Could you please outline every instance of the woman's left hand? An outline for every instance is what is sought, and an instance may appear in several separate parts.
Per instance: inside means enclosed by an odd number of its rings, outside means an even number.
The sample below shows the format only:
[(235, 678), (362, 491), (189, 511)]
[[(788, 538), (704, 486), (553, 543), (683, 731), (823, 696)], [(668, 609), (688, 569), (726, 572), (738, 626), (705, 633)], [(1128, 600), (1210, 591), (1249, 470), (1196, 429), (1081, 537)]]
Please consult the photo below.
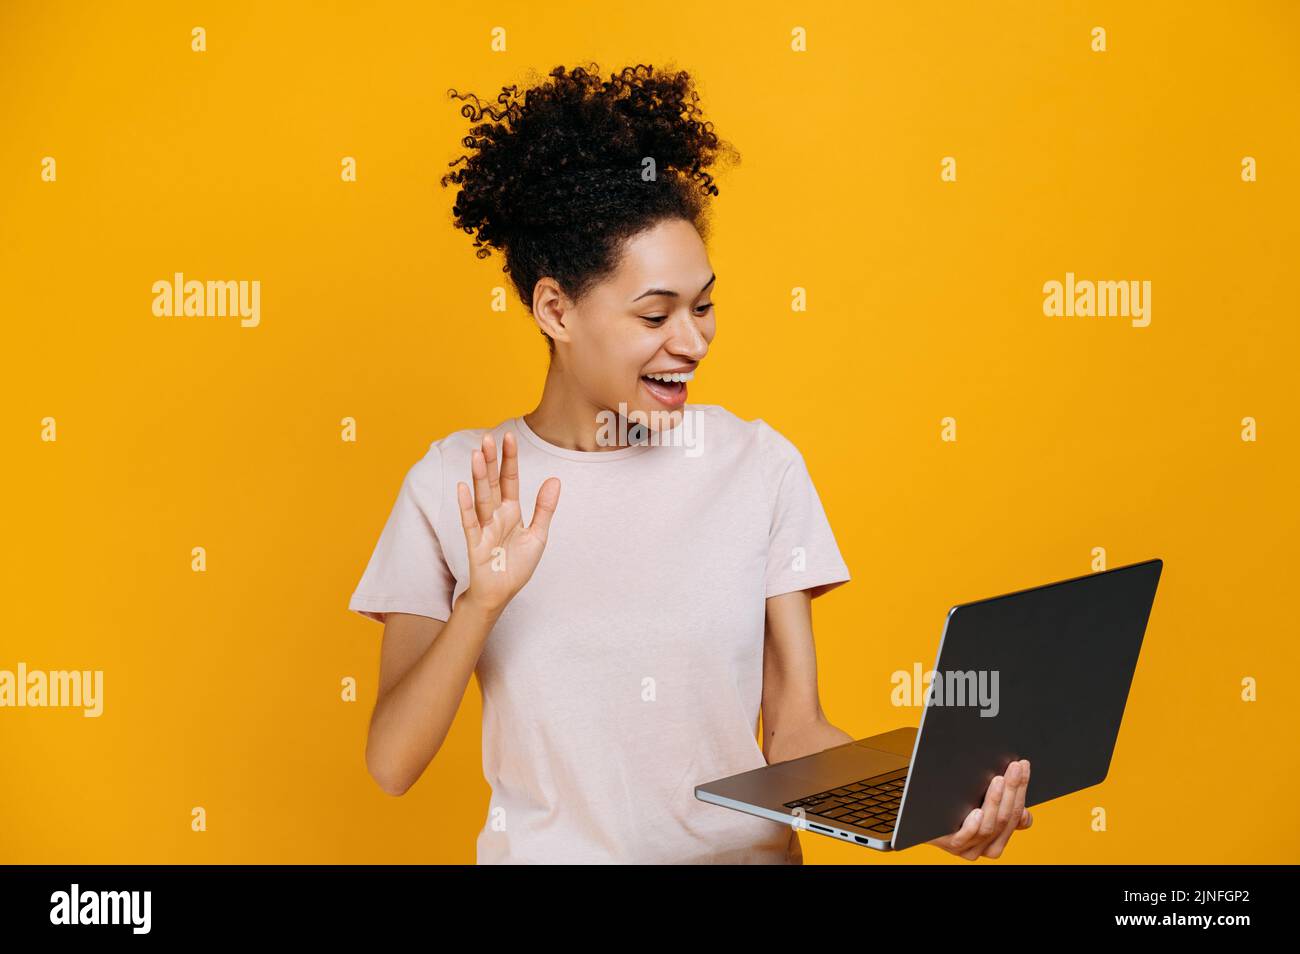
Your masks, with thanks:
[(982, 856), (998, 859), (1014, 831), (1032, 826), (1032, 816), (1025, 806), (1026, 794), (1030, 773), (1030, 764), (1027, 759), (1011, 763), (1004, 776), (996, 776), (989, 785), (983, 806), (972, 811), (957, 832), (933, 840), (928, 843), (967, 860), (975, 860)]

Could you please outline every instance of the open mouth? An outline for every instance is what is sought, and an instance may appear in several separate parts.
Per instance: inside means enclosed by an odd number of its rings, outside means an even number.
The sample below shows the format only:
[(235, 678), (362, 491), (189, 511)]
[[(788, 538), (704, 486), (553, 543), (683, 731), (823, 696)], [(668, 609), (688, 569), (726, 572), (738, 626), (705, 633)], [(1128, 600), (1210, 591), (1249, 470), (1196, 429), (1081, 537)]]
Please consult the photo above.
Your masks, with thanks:
[(686, 372), (661, 373), (642, 375), (641, 381), (646, 390), (659, 402), (670, 407), (678, 407), (685, 403), (687, 395), (687, 384), (694, 376), (694, 370)]

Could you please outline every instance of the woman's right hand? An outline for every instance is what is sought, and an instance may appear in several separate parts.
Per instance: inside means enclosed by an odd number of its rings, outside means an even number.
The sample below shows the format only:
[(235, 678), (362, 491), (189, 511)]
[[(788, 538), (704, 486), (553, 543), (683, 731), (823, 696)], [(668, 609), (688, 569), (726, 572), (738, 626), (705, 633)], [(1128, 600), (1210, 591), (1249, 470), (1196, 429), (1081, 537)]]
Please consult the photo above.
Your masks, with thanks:
[(499, 613), (528, 581), (539, 563), (547, 538), (547, 532), (559, 498), (560, 480), (549, 477), (539, 489), (532, 521), (527, 528), (522, 525), (518, 492), (519, 484), (518, 455), (515, 435), (508, 431), (504, 436), (501, 466), (498, 474), (495, 444), (489, 432), (484, 434), (481, 448), (473, 451), (471, 464), (474, 492), (463, 482), (457, 483), (457, 494), (468, 551), (470, 584), (464, 595), (488, 612)]

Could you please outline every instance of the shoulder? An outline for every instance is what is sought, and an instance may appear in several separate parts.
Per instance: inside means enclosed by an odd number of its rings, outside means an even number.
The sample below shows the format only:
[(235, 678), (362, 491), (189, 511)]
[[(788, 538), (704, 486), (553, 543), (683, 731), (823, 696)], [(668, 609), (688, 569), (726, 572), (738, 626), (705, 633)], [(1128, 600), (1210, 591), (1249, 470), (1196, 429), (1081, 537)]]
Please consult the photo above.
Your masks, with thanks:
[(758, 493), (773, 507), (784, 491), (806, 469), (801, 453), (789, 439), (762, 418), (745, 419), (718, 405), (692, 405), (700, 413), (702, 426), (698, 428), (708, 448), (722, 449), (722, 458), (728, 460), (731, 466), (747, 471), (757, 483)]
[(409, 467), (404, 480), (415, 489), (432, 494), (438, 494), (447, 480), (454, 489), (455, 480), (450, 475), (458, 473), (469, 474), (469, 462), (473, 451), (481, 446), (483, 434), (492, 432), (499, 449), (501, 436), (509, 421), (491, 427), (465, 428), (450, 433), (431, 442), (424, 455)]
[(766, 466), (784, 467), (801, 458), (800, 452), (792, 442), (762, 418), (745, 419), (718, 405), (687, 405), (701, 415), (705, 429), (711, 439), (721, 439), (745, 448), (748, 452), (760, 458)]

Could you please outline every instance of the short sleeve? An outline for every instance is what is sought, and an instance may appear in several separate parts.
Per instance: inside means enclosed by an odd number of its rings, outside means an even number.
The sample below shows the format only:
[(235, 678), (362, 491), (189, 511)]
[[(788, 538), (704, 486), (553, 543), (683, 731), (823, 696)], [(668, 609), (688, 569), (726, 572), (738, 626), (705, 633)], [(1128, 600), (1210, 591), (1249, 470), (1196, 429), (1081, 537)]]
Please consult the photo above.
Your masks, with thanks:
[(774, 494), (764, 595), (768, 598), (790, 592), (810, 590), (813, 598), (828, 592), (851, 578), (840, 552), (823, 507), (801, 453), (788, 439), (760, 419), (759, 438), (766, 448), (766, 470), (769, 492)]
[(435, 529), (442, 495), (442, 474), (441, 453), (435, 443), (423, 459), (410, 468), (402, 482), (396, 500), (358, 585), (350, 598), (348, 609), (383, 624), (387, 612), (407, 613), (443, 620), (449, 619), (455, 579), (447, 563)]

